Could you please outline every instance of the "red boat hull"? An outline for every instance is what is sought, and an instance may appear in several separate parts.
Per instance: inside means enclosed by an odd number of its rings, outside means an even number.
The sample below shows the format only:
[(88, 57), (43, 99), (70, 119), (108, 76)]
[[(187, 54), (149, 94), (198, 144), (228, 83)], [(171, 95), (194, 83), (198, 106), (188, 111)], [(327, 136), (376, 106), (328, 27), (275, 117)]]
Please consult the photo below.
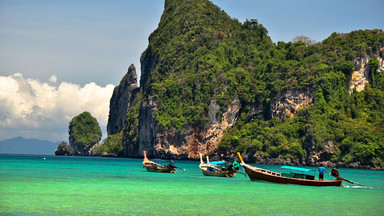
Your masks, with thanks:
[(282, 174), (251, 166), (247, 164), (242, 164), (245, 170), (249, 177), (252, 181), (258, 180), (262, 180), (275, 183), (288, 184), (306, 185), (309, 186), (341, 186), (342, 180), (315, 180), (303, 179), (293, 178), (281, 176), (281, 175)]

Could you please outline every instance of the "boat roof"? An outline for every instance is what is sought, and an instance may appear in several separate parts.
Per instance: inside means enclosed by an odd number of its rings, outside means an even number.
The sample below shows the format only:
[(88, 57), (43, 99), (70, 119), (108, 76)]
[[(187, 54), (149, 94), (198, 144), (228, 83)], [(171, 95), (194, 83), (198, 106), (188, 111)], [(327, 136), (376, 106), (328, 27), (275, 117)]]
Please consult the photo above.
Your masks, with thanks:
[(287, 166), (281, 166), (282, 169), (289, 169), (291, 170), (305, 172), (314, 171), (316, 170), (310, 169), (297, 167)]
[(210, 161), (209, 164), (215, 165), (226, 164), (229, 162), (225, 161)]

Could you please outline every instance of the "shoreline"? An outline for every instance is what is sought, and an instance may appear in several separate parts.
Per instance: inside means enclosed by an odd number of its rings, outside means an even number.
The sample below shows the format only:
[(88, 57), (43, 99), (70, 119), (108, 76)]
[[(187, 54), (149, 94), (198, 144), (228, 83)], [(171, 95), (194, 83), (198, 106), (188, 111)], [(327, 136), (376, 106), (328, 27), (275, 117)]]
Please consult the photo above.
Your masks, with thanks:
[[(278, 165), (282, 166), (286, 165), (293, 166), (307, 166), (318, 167), (320, 166), (329, 167), (357, 169), (374, 170), (384, 170), (384, 167), (376, 167), (368, 165), (361, 165), (360, 162), (347, 163), (343, 162), (336, 162), (336, 163), (329, 161), (323, 161), (316, 164), (307, 164), (299, 163), (298, 160), (293, 162), (289, 159), (275, 158), (268, 158), (263, 161), (249, 160), (245, 160), (246, 163), (256, 164), (271, 165)], [(87, 156), (81, 155), (58, 155), (52, 154), (48, 155), (44, 154), (16, 154), (0, 153), (0, 156), (43, 156), (53, 157), (51, 156), (60, 157), (86, 157), (109, 158), (125, 158), (138, 159), (142, 159), (142, 157), (123, 157), (112, 155), (107, 154), (99, 155), (91, 155)], [(175, 160), (198, 161), (200, 159), (178, 158), (176, 156)]]

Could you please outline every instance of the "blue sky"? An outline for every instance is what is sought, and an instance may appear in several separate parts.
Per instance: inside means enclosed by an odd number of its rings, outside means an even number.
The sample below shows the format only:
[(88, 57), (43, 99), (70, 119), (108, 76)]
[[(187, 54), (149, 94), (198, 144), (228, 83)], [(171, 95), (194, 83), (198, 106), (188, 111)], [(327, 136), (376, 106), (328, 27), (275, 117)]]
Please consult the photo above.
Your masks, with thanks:
[[(20, 136), (28, 138), (42, 138), (54, 141), (66, 140), (69, 120), (84, 111), (90, 111), (92, 115), (96, 116), (102, 128), (104, 136), (108, 112), (109, 101), (114, 86), (118, 85), (131, 63), (135, 64), (140, 78), (140, 56), (147, 46), (149, 34), (156, 29), (164, 7), (164, 0), (0, 0), (0, 140)], [(324, 39), (334, 32), (344, 33), (360, 29), (384, 29), (383, 15), (384, 1), (379, 0), (244, 0), (212, 0), (230, 16), (242, 22), (246, 19), (256, 19), (267, 28), (269, 35), (274, 42), (292, 40), (295, 36), (304, 35), (318, 42)]]
[[(100, 85), (112, 84), (117, 85), (131, 63), (135, 65), (140, 73), (139, 57), (148, 44), (148, 36), (157, 27), (163, 8), (162, 0), (55, 0), (0, 0), (0, 75), (10, 75), (16, 73), (22, 73), (26, 77), (45, 80), (55, 73), (59, 80), (77, 83), (83, 85), (91, 81), (95, 82)], [(296, 36), (305, 35), (317, 41), (323, 40), (333, 32), (349, 32), (353, 30), (380, 28), (384, 28), (383, 16), (384, 0), (323, 0), (317, 1), (305, 0), (215, 0), (213, 2), (227, 12), (230, 16), (243, 21), (248, 18), (255, 18), (266, 27), (273, 41), (289, 41)]]
[(37, 78), (45, 80), (55, 73), (59, 80), (77, 83), (83, 85), (91, 81), (95, 82), (100, 85), (112, 84), (117, 85), (131, 63), (135, 63), (139, 68), (139, 60), (141, 52), (146, 48), (148, 35), (156, 28), (163, 8), (163, 2), (150, 0), (130, 1), (82, 0), (81, 1), (65, 0), (0, 0), (0, 73), (7, 75), (16, 73), (23, 73), (24, 77)]

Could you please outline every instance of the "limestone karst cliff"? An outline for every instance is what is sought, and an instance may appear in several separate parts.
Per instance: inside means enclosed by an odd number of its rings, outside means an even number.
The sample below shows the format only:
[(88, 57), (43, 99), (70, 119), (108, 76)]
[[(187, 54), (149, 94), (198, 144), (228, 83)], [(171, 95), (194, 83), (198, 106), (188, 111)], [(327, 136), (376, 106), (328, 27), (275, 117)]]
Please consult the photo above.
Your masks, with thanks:
[(125, 124), (127, 116), (127, 112), (130, 108), (134, 100), (136, 94), (139, 90), (137, 82), (137, 76), (135, 67), (132, 63), (129, 67), (127, 72), (121, 81), (119, 85), (115, 87), (113, 94), (110, 100), (109, 121), (108, 119), (107, 131), (109, 135), (115, 134), (120, 132), (123, 128)]
[(272, 43), (267, 30), (254, 18), (241, 23), (207, 0), (166, 0), (163, 13), (157, 29), (149, 37), (149, 45), (140, 58), (141, 66), (140, 87), (137, 86), (136, 73), (132, 65), (111, 97), (108, 135), (121, 134), (122, 155), (128, 157), (141, 157), (145, 149), (151, 157), (170, 152), (183, 159), (196, 159), (199, 153), (208, 154), (232, 154), (237, 151), (242, 152), (245, 159), (252, 161), (304, 165), (337, 164), (347, 166), (351, 164), (382, 168), (384, 159), (383, 148), (384, 132), (382, 128), (384, 91), (383, 60), (384, 35), (382, 30), (360, 30), (345, 34), (334, 33), (324, 41), (310, 45), (298, 41)]
[[(199, 92), (202, 87), (209, 65), (205, 63), (211, 49), (221, 49), (220, 45), (223, 40), (230, 37), (230, 32), (236, 28), (242, 28), (255, 38), (251, 40), (257, 44), (265, 42), (266, 47), (273, 46), (270, 39), (265, 32), (258, 32), (256, 28), (265, 29), (255, 21), (244, 27), (238, 22), (232, 19), (209, 1), (178, 1), (166, 0), (165, 7), (158, 29), (149, 36), (149, 45), (141, 57), (141, 71), (140, 88), (143, 94), (143, 98), (139, 109), (138, 138), (137, 143), (124, 142), (125, 156), (141, 156), (143, 150), (147, 150), (149, 155), (158, 156), (166, 152), (171, 152), (183, 158), (197, 158), (199, 152), (208, 154), (216, 151), (220, 140), (225, 130), (235, 124), (241, 107), (240, 100), (236, 95), (215, 95), (228, 88), (225, 83), (228, 79), (224, 73), (222, 79), (214, 82), (211, 86), (205, 85), (206, 92)], [(237, 35), (232, 37), (244, 43), (246, 39)], [(211, 79), (217, 76), (214, 72)], [(168, 105), (173, 108), (168, 109)]]
[[(349, 87), (349, 91), (350, 95), (352, 93), (354, 89), (359, 92), (364, 90), (366, 84), (370, 82), (368, 81), (373, 78), (370, 77), (370, 73), (369, 60), (371, 59), (371, 56), (365, 55), (364, 56), (355, 58), (353, 62), (355, 66), (354, 70), (352, 73), (351, 79)], [(373, 58), (377, 58), (377, 60), (380, 66), (377, 70), (382, 72), (383, 70), (384, 72), (384, 59), (378, 54), (376, 54), (372, 56)], [(383, 48), (380, 49), (383, 50)]]
[(98, 144), (102, 136), (102, 133), (99, 125), (96, 119), (89, 112), (85, 111), (84, 112), (72, 118), (69, 124), (69, 141), (74, 155), (85, 156), (89, 156), (92, 154), (92, 150), (94, 146)]

